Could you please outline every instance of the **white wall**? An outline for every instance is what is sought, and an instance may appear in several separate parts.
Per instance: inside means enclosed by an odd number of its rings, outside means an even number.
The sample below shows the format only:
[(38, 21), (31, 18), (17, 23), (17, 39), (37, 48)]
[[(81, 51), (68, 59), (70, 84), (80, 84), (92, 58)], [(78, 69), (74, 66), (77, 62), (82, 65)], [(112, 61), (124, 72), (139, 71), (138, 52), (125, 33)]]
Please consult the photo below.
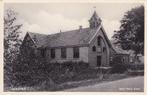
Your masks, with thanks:
[(80, 47), (80, 60), (81, 60), (88, 63), (88, 47)]

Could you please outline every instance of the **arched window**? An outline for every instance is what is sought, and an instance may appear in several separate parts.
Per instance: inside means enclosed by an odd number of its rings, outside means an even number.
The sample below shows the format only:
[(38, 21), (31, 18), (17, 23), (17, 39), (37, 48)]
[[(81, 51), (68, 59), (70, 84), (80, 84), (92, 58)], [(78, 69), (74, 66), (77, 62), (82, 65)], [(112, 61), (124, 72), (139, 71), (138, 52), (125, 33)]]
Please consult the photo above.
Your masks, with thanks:
[(105, 52), (106, 48), (104, 46), (103, 48), (103, 52)]
[(102, 45), (101, 44), (101, 38), (102, 37), (98, 36), (97, 41), (98, 46)]
[(94, 52), (96, 51), (96, 47), (94, 45), (92, 48), (93, 53)]

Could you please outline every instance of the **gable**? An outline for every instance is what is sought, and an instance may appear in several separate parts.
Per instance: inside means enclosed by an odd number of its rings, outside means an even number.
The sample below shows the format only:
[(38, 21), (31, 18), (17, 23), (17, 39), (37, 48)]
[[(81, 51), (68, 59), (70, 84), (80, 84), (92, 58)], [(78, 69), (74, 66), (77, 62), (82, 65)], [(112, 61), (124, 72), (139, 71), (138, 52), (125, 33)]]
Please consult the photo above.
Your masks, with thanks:
[(34, 42), (28, 33), (27, 32), (26, 36), (25, 36), (23, 41), (21, 47), (26, 47), (24, 46), (31, 47), (36, 47), (36, 46)]
[(94, 36), (93, 36), (89, 42), (90, 45), (95, 38), (96, 40), (98, 36), (102, 37), (103, 39), (104, 40), (105, 40), (109, 47), (111, 47), (106, 37), (106, 36), (103, 31), (102, 26), (100, 26), (97, 30), (97, 31)]
[(107, 34), (106, 34), (104, 29), (102, 25), (100, 25), (100, 26), (97, 30), (95, 34), (91, 39), (89, 42), (89, 44), (92, 44), (92, 42), (95, 38), (96, 40), (99, 34), (103, 39), (103, 40), (105, 43), (105, 45), (106, 43), (109, 48), (111, 52), (116, 53), (115, 49), (113, 48), (111, 43), (107, 36)]
[(115, 49), (113, 47), (111, 42), (107, 36), (107, 35), (103, 27), (102, 26), (101, 30), (104, 36), (104, 37), (106, 40), (110, 48), (111, 52), (116, 53)]
[(46, 47), (47, 43), (47, 41), (48, 35), (38, 33), (34, 33), (28, 32), (29, 35), (32, 40), (36, 46), (36, 47), (40, 48), (38, 47)]
[[(103, 47), (109, 48), (108, 42), (107, 41), (104, 35), (103, 34), (102, 30), (100, 28), (99, 30), (96, 34), (94, 38), (91, 40), (90, 45), (91, 46), (96, 46), (96, 48), (99, 48), (99, 49)], [(101, 46), (102, 47), (100, 47), (100, 46)]]
[(36, 47), (35, 43), (34, 42), (31, 38), (29, 34), (27, 32), (26, 36), (25, 36), (23, 41), (20, 47), (20, 52), (24, 57), (28, 57), (26, 56), (29, 55), (33, 54), (33, 52)]

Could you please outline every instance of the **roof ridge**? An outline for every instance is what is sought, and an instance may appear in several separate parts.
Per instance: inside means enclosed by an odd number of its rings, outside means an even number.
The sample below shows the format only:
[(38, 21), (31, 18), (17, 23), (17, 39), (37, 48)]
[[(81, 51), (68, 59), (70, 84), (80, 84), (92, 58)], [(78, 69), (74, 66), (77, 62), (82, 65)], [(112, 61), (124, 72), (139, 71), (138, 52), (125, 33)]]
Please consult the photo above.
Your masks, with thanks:
[[(32, 34), (34, 34), (44, 35), (48, 36), (52, 35), (61, 34), (59, 33), (61, 32), (50, 34), (45, 34), (33, 32), (28, 31), (27, 33)], [(69, 30), (62, 32), (61, 33), (73, 32), (77, 31), (75, 30), (80, 30), (78, 29), (72, 29), (74, 30)], [(90, 27), (84, 27), (86, 28), (81, 28), (84, 29), (88, 29)]]
[(29, 33), (34, 34), (45, 35), (47, 36), (49, 34), (44, 34), (33, 32), (27, 32), (27, 33), (31, 34)]
[[(62, 33), (73, 32), (78, 32), (76, 31), (80, 29), (72, 29), (74, 30), (69, 30), (65, 31), (52, 34), (48, 34), (48, 36), (55, 35)], [(90, 27), (84, 27), (86, 28), (81, 28), (84, 29), (88, 29)]]

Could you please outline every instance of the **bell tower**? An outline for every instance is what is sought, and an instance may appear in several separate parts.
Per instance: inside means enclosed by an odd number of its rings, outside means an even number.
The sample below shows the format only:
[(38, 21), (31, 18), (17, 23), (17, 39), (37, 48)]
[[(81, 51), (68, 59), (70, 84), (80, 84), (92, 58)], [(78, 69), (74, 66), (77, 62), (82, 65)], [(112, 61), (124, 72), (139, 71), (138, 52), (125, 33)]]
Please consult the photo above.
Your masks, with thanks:
[(92, 28), (96, 28), (101, 24), (101, 20), (99, 16), (97, 14), (95, 10), (92, 16), (89, 21), (89, 27)]

